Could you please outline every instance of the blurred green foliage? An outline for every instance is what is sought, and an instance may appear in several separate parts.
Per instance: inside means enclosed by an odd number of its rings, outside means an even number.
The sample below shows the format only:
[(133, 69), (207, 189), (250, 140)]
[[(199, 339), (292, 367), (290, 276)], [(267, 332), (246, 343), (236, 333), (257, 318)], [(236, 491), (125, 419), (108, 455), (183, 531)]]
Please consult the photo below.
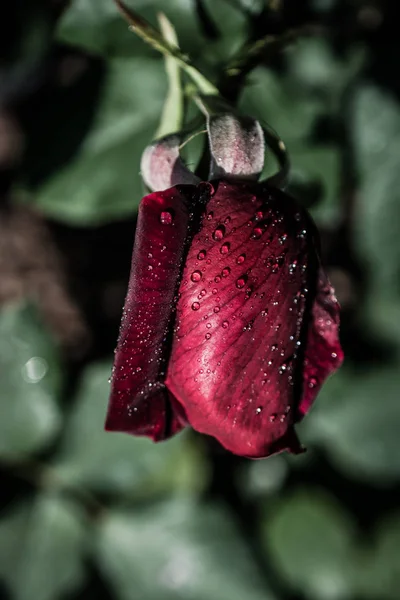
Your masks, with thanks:
[[(129, 31), (111, 0), (75, 0), (55, 9), (56, 2), (33, 2), (25, 30), (21, 27), (23, 2), (15, 4), (16, 41), (2, 63), (5, 84), (0, 87), (1, 100), (18, 124), (25, 139), (18, 168), (4, 171), (12, 183), (1, 188), (0, 225), (16, 204), (40, 215), (54, 241), (70, 299), (88, 328), (87, 340), (74, 352), (63, 344), (59, 327), (71, 328), (67, 317), (57, 326), (30, 292), (6, 296), (6, 277), (0, 281), (0, 417), (0, 463), (6, 493), (0, 516), (0, 593), (11, 599), (181, 600), (398, 600), (400, 584), (400, 247), (399, 224), (400, 90), (392, 76), (385, 49), (390, 39), (393, 66), (400, 54), (389, 3), (344, 0), (293, 2), (258, 0), (132, 0), (131, 5), (154, 24), (163, 9), (176, 28), (181, 46), (207, 76), (226, 87), (241, 109), (273, 127), (287, 144), (292, 161), (291, 189), (311, 211), (321, 229), (325, 262), (343, 307), (342, 338), (346, 356), (345, 367), (327, 382), (310, 414), (297, 429), (309, 452), (299, 457), (278, 456), (258, 463), (231, 457), (212, 442), (187, 430), (164, 444), (103, 431), (112, 356), (128, 274), (136, 211), (143, 192), (139, 171), (140, 154), (157, 129), (168, 84), (162, 59)], [(268, 34), (276, 34), (318, 23), (318, 35), (301, 36), (279, 52), (268, 51), (235, 89), (223, 69), (241, 47)], [(187, 161), (199, 161), (201, 136), (188, 151)], [(24, 280), (24, 265), (10, 266), (14, 279)], [(18, 233), (18, 244), (29, 238), (29, 232)]]

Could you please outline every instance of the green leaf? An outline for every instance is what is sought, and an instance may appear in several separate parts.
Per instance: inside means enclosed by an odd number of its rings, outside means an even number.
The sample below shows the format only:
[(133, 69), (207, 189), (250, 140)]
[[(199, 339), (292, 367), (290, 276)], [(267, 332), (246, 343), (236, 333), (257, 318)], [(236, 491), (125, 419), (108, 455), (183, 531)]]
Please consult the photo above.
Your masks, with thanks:
[(263, 539), (271, 559), (282, 576), (292, 588), (302, 592), (306, 597), (318, 600), (333, 600), (351, 597), (351, 590), (353, 579), (352, 565), (353, 547), (352, 541), (353, 533), (351, 524), (339, 506), (330, 498), (318, 492), (303, 491), (296, 492), (289, 497), (279, 501), (263, 522)]
[[(165, 100), (159, 126), (155, 135), (156, 138), (168, 135), (182, 129), (184, 113), (183, 96), (180, 67), (177, 61), (171, 56), (165, 56), (164, 59), (166, 72), (168, 80), (168, 91)], [(178, 40), (175, 29), (162, 12), (159, 16), (159, 23), (161, 32), (166, 41), (173, 46), (178, 46)]]
[(314, 218), (320, 224), (332, 225), (332, 223), (340, 217), (340, 184), (339, 180), (340, 160), (340, 152), (339, 148), (333, 145), (327, 146), (313, 146), (305, 145), (289, 154), (292, 166), (291, 173), (291, 179), (303, 183), (315, 181), (319, 182), (322, 186), (322, 199), (311, 211)]
[(354, 228), (355, 242), (360, 258), (369, 269), (372, 285), (381, 290), (381, 295), (385, 296), (389, 293), (399, 294), (400, 288), (398, 282), (400, 255), (400, 174), (398, 157), (400, 152), (400, 106), (393, 96), (371, 85), (365, 84), (359, 88), (354, 97), (351, 123), (354, 149), (359, 171), (361, 184), (354, 219)]
[(33, 200), (36, 206), (47, 215), (74, 225), (96, 225), (134, 213), (144, 193), (139, 173), (140, 157), (146, 145), (151, 141), (160, 115), (166, 88), (166, 81), (162, 62), (146, 58), (133, 59), (117, 59), (110, 62), (102, 96), (92, 128), (75, 157), (46, 181), (35, 193)]
[(323, 112), (324, 107), (321, 101), (310, 97), (299, 89), (289, 80), (279, 76), (263, 67), (257, 67), (251, 74), (249, 81), (240, 98), (239, 107), (242, 112), (258, 119), (262, 123), (270, 124), (286, 144), (291, 154), (297, 144), (309, 135), (316, 120)]
[(207, 465), (200, 451), (184, 432), (165, 442), (156, 444), (146, 438), (134, 437), (126, 434), (103, 431), (109, 392), (108, 380), (111, 372), (111, 363), (100, 363), (89, 367), (85, 373), (75, 401), (74, 408), (67, 423), (62, 447), (53, 465), (61, 479), (77, 487), (84, 487), (116, 494), (128, 494), (139, 497), (179, 490), (198, 492), (203, 489), (208, 477)]
[(400, 479), (400, 408), (399, 398), (400, 372), (398, 365), (376, 369), (371, 372), (354, 373), (344, 367), (328, 381), (322, 389), (315, 405), (298, 430), (301, 438), (307, 445), (322, 445), (335, 464), (352, 478), (383, 483)]
[(373, 544), (366, 548), (360, 549), (360, 556), (357, 564), (358, 568), (357, 578), (358, 590), (358, 597), (374, 600), (378, 598), (382, 600), (398, 600), (400, 584), (400, 556), (399, 552), (400, 544), (400, 514), (396, 513), (379, 522), (375, 534)]
[(208, 64), (220, 65), (229, 60), (246, 42), (249, 28), (249, 18), (244, 9), (240, 6), (240, 2), (232, 2), (229, 0), (219, 0), (219, 3), (212, 0), (202, 0), (203, 9), (205, 10), (209, 19), (214, 25), (217, 36), (215, 40), (208, 40), (203, 49), (202, 57)]
[(55, 496), (41, 495), (31, 504), (23, 504), (6, 513), (0, 521), (0, 574), (12, 594), (13, 600), (57, 600), (61, 597), (78, 589), (82, 584), (85, 575), (83, 565), (83, 552), (85, 540), (85, 529), (81, 514), (77, 507), (71, 503)]
[(0, 456), (5, 459), (16, 459), (42, 448), (50, 442), (60, 427), (61, 417), (57, 403), (60, 392), (60, 369), (56, 349), (32, 306), (18, 306), (5, 307), (0, 314), (0, 363), (2, 400), (0, 406)]
[(360, 47), (352, 47), (346, 56), (341, 59), (334, 54), (332, 46), (323, 37), (308, 37), (297, 41), (293, 46), (289, 48), (286, 54), (290, 76), (294, 84), (301, 88), (306, 88), (309, 93), (318, 93), (323, 95), (328, 108), (335, 110), (340, 107), (338, 103), (343, 92), (362, 67), (364, 60), (364, 50)]
[[(57, 36), (59, 41), (82, 47), (84, 49), (108, 57), (135, 56), (139, 54), (155, 55), (145, 43), (128, 30), (128, 26), (112, 0), (97, 0), (95, 4), (90, 0), (73, 0), (63, 14), (58, 26)], [(163, 11), (176, 28), (180, 45), (185, 52), (197, 52), (202, 48), (204, 41), (199, 33), (194, 0), (169, 0), (166, 4), (164, 0), (132, 0), (125, 3), (132, 6), (142, 17), (156, 25), (156, 12)]]
[(263, 496), (276, 493), (283, 485), (287, 476), (289, 466), (285, 456), (282, 455), (270, 456), (267, 460), (247, 461), (239, 472), (240, 478), (240, 488), (243, 494), (251, 498)]
[(118, 600), (132, 600), (136, 598), (143, 600), (187, 600), (269, 600), (274, 597), (264, 583), (246, 547), (225, 509), (201, 505), (188, 501), (178, 500), (166, 504), (153, 506), (139, 512), (116, 512), (108, 515), (100, 524), (97, 538), (96, 551), (101, 570), (109, 579)]

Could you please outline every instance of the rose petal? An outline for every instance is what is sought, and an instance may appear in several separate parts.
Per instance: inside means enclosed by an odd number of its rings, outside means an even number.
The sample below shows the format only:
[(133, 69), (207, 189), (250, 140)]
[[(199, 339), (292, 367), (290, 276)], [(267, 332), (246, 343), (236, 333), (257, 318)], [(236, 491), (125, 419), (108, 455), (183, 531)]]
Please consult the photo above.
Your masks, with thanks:
[(184, 408), (189, 422), (196, 430), (216, 437), (224, 447), (237, 454), (252, 457), (263, 457), (282, 450), (301, 451), (293, 426), (302, 389), (303, 342), (306, 334), (304, 316), (306, 306), (311, 306), (316, 285), (318, 258), (315, 246), (315, 229), (310, 218), (289, 196), (274, 188), (242, 182), (231, 183), (220, 181), (215, 195), (208, 204), (201, 231), (194, 237), (187, 259), (181, 283), (174, 340), (165, 384)]
[(146, 435), (156, 440), (163, 439), (182, 429), (182, 423), (169, 401), (169, 395), (163, 383), (170, 343), (173, 318), (185, 244), (189, 223), (189, 204), (197, 193), (197, 187), (189, 185), (176, 187), (146, 196), (140, 204), (130, 278), (113, 369), (111, 394), (105, 429), (126, 432), (137, 435)]
[(332, 287), (325, 273), (320, 269), (316, 298), (313, 305), (311, 322), (308, 332), (307, 343), (305, 352), (303, 393), (299, 408), (299, 420), (307, 413), (325, 379), (333, 372), (339, 368), (344, 358), (339, 339), (339, 312), (340, 308)]

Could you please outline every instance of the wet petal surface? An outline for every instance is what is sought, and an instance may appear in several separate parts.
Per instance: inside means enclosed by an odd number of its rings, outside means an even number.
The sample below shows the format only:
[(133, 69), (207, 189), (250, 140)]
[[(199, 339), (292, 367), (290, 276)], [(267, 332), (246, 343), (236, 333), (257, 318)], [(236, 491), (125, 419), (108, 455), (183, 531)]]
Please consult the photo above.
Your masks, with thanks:
[(317, 282), (319, 260), (316, 248), (316, 230), (310, 218), (291, 198), (279, 190), (248, 183), (230, 183), (222, 181), (215, 184), (217, 191), (207, 206), (207, 212), (189, 250), (181, 283), (174, 339), (167, 375), (166, 384), (185, 410), (189, 422), (196, 430), (216, 437), (223, 446), (235, 453), (251, 457), (263, 457), (285, 449), (298, 453), (301, 449), (293, 429), (303, 388), (304, 355)]
[(198, 192), (195, 186), (188, 185), (175, 187), (165, 191), (151, 194), (145, 197), (140, 204), (130, 278), (113, 369), (110, 402), (105, 429), (150, 436), (155, 440), (163, 439), (181, 429), (182, 423), (172, 406), (168, 391), (163, 383), (171, 340), (171, 329), (173, 321), (186, 238), (188, 232), (190, 215), (190, 205)]
[(332, 287), (325, 273), (320, 268), (317, 289), (317, 293), (312, 310), (312, 316), (308, 333), (305, 354), (303, 392), (298, 415), (299, 419), (307, 413), (318, 393), (322, 384), (329, 375), (340, 367), (344, 358), (339, 339), (339, 312), (340, 308)]

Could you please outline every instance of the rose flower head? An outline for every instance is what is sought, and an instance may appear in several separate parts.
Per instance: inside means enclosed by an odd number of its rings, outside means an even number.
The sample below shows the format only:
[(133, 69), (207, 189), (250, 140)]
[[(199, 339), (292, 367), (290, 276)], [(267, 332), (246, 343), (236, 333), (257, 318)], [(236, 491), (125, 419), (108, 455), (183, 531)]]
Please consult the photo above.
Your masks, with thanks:
[(279, 188), (277, 176), (263, 182), (257, 181), (263, 168), (266, 139), (281, 159), (286, 156), (282, 142), (271, 143), (272, 138), (257, 121), (227, 113), (208, 118), (207, 125), (211, 164), (209, 181), (203, 182), (186, 168), (179, 156), (179, 135), (166, 136), (145, 150), (142, 161), (142, 175), (148, 187), (153, 191), (140, 202), (130, 278), (115, 357), (106, 429), (151, 437), (155, 441), (165, 440), (187, 426), (213, 437), (234, 454), (260, 459), (284, 450), (294, 453), (303, 451), (293, 427), (308, 411), (325, 379), (340, 366), (343, 356), (338, 337), (339, 305), (320, 262), (318, 233), (310, 216), (295, 200)]

